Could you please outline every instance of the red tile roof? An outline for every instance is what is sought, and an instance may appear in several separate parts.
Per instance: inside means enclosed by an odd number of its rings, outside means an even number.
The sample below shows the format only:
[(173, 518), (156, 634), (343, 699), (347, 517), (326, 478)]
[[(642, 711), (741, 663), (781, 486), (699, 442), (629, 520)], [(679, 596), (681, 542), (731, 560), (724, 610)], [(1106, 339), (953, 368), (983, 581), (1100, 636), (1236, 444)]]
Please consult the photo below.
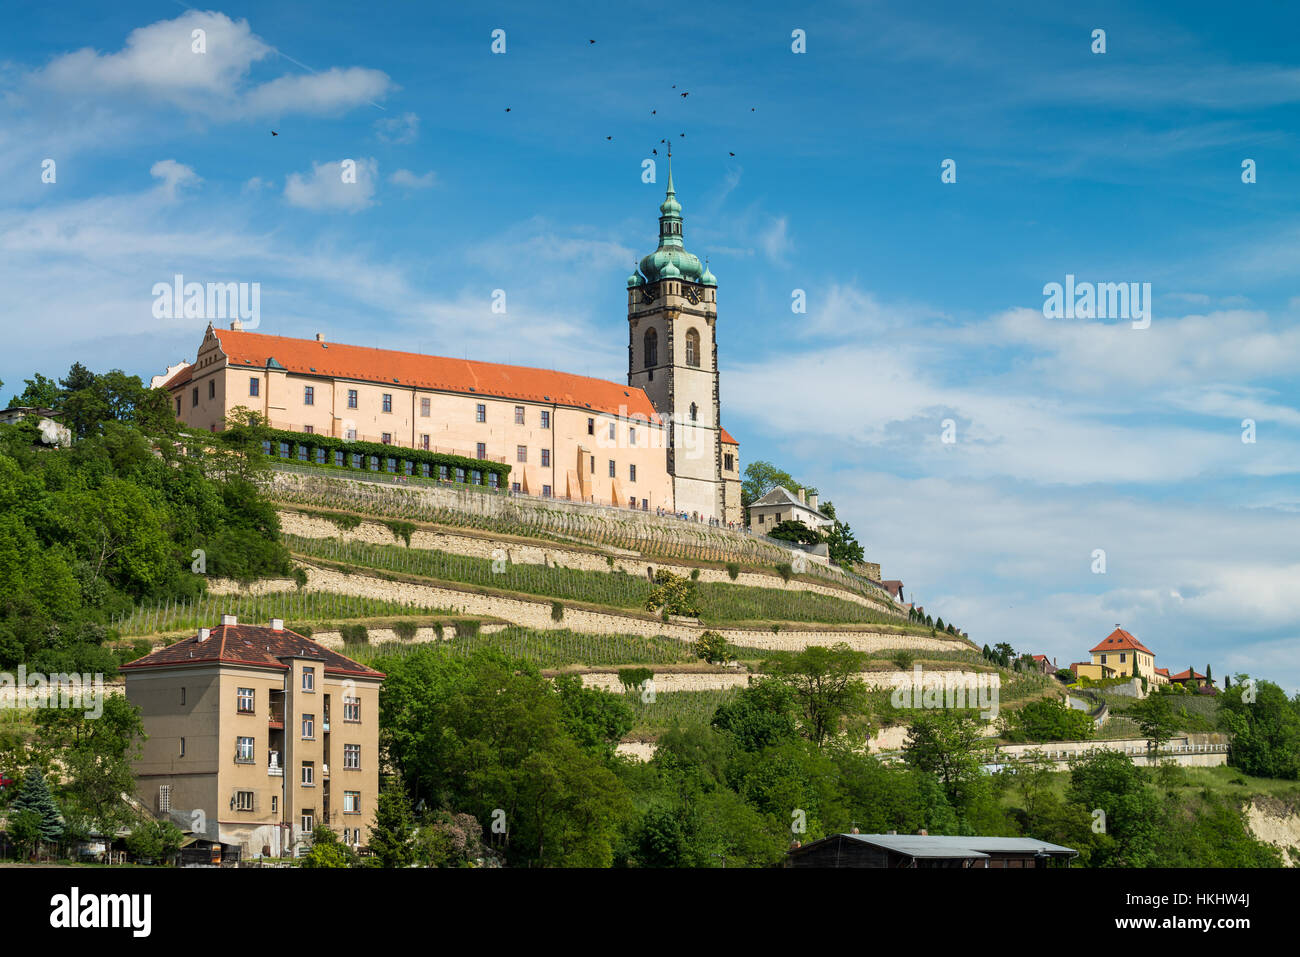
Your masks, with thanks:
[(465, 394), (474, 394), (549, 403), (614, 414), (624, 414), (658, 422), (659, 418), (644, 390), (610, 381), (556, 371), (350, 345), (214, 328), (213, 332), (232, 367), (264, 368), (272, 357), (290, 373), (332, 377)]
[(721, 430), (721, 442), (724, 444), (735, 445), (739, 444), (724, 427)]
[(212, 628), (207, 640), (196, 636), (179, 641), (121, 666), (125, 670), (218, 662), (264, 666), (287, 671), (289, 666), (281, 659), (291, 657), (308, 657), (320, 659), (327, 674), (341, 674), (380, 678), (385, 677), (383, 673), (376, 671), (287, 629), (275, 631), (268, 626), (235, 625), (219, 625)]
[(1095, 647), (1090, 649), (1090, 653), (1118, 651), (1132, 649), (1154, 656), (1155, 655), (1131, 634), (1117, 627), (1111, 634)]
[(1167, 678), (1170, 677), (1169, 672), (1167, 668), (1156, 667), (1154, 670), (1156, 673), (1161, 675)]
[(1175, 675), (1169, 676), (1171, 681), (1185, 681), (1193, 679), (1204, 680), (1206, 676), (1193, 670), (1195, 669), (1188, 669)]
[(187, 383), (192, 379), (193, 364), (188, 364), (164, 383), (160, 388), (171, 390)]

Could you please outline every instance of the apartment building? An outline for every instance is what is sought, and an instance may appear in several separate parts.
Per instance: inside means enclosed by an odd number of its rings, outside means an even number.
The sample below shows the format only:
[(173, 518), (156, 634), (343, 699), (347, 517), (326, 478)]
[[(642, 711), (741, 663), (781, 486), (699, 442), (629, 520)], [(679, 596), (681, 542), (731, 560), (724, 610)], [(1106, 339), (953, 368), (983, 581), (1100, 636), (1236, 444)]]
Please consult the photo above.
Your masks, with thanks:
[(379, 790), (378, 693), (384, 675), (289, 630), (277, 618), (267, 626), (240, 625), (234, 616), (224, 615), (218, 627), (200, 629), (197, 634), (123, 666), (128, 700), (141, 708), (146, 740), (134, 765), (138, 799), (161, 817), (168, 817), (196, 835), (241, 848), (242, 857), (293, 855), (306, 845), (315, 826), (328, 825), (350, 846), (366, 846)]

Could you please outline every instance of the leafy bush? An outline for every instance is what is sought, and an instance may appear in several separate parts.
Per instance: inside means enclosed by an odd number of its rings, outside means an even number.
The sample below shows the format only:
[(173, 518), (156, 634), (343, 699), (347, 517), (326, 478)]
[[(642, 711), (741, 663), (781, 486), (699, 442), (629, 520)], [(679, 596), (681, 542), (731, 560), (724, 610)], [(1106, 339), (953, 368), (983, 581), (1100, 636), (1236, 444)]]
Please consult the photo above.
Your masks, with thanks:
[(740, 572), (740, 568), (739, 564), (733, 562), (726, 565), (726, 570), (731, 580), (736, 580)]
[(410, 641), (415, 638), (418, 628), (414, 622), (408, 621), (401, 621), (394, 624), (393, 629), (398, 638), (404, 641)]
[(364, 644), (368, 643), (368, 631), (365, 625), (359, 624), (345, 624), (340, 627), (341, 634), (345, 644)]
[(781, 563), (775, 567), (785, 582), (790, 582), (793, 573), (794, 572), (790, 563)]
[(551, 606), (551, 620), (558, 622), (563, 619), (564, 611), (563, 605), (558, 601), (552, 601)]
[(661, 608), (665, 614), (693, 617), (699, 615), (697, 585), (695, 581), (660, 568), (655, 574), (655, 585), (651, 590), (646, 600), (645, 608), (652, 611), (657, 608)]
[(732, 656), (732, 651), (722, 634), (706, 629), (693, 644), (694, 650), (698, 657), (711, 664), (719, 664), (729, 660)]
[(642, 667), (632, 667), (618, 669), (618, 678), (625, 692), (638, 689), (648, 680), (653, 679), (653, 672), (650, 668)]

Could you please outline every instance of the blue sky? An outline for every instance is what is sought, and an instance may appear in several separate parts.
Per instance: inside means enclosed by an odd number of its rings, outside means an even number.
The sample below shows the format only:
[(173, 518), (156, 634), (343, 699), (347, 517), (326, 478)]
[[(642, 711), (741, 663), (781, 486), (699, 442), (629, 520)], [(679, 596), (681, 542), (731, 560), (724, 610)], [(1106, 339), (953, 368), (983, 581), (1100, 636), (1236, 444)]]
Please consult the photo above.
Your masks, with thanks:
[[(670, 135), (687, 244), (717, 274), (724, 424), (742, 441), (742, 462), (768, 458), (823, 490), (891, 578), (983, 644), (1000, 641), (1072, 662), (1121, 622), (1173, 669), (1245, 670), (1300, 689), (1300, 223), (1300, 72), (1293, 41), (1300, 18), (1283, 4), (1020, 4), (823, 4), (808, 12), (777, 3), (694, 4), (688, 9), (593, 5), (231, 4), (207, 11), (164, 2), (12, 9), (0, 42), (0, 286), (5, 292), (4, 400), (34, 371), (61, 375), (74, 360), (149, 376), (196, 351), (203, 321), (153, 318), (153, 284), (172, 279), (261, 283), (261, 331), (545, 366), (620, 380), (626, 369), (625, 279), (634, 260), (653, 249), (663, 182), (642, 183), (642, 161)], [(1071, 274), (1091, 282), (1151, 282), (1153, 322), (1044, 318), (1043, 286)], [(359, 182), (342, 186), (337, 163), (355, 159)], [(507, 314), (490, 312), (493, 289), (507, 291)], [(806, 291), (807, 313), (791, 313), (793, 289)], [(1257, 442), (1242, 443), (1242, 419), (1256, 420)], [(192, 53), (193, 29), (206, 30), (207, 53)], [(1258, 182), (1242, 183), (1242, 160), (1255, 160)], [(943, 160), (956, 161), (957, 182), (940, 182)], [(806, 31), (807, 53), (791, 52), (793, 30)], [(1106, 574), (1092, 573), (1094, 549), (1106, 550)], [(506, 30), (506, 53), (490, 52), (496, 28)], [(41, 182), (43, 160), (55, 160), (56, 182)], [(1106, 30), (1106, 53), (1090, 51), (1097, 28)], [(941, 442), (943, 420), (954, 420), (956, 442)]]

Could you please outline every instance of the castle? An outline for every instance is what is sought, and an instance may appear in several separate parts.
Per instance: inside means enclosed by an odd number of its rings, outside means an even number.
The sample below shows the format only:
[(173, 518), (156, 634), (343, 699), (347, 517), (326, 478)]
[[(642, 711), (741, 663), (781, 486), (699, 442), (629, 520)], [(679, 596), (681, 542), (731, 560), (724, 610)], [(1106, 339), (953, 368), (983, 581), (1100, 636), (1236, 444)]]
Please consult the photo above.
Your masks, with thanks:
[(177, 418), (189, 427), (214, 431), (223, 428), (232, 409), (242, 406), (260, 414), (272, 428), (427, 450), (508, 463), (512, 491), (739, 524), (741, 520), (739, 444), (722, 426), (716, 336), (717, 278), (684, 246), (682, 208), (676, 197), (670, 159), (666, 195), (660, 207), (658, 248), (644, 257), (627, 281), (629, 342), (627, 384), (553, 371), (327, 342), (321, 333), (308, 340), (244, 331), (236, 320), (227, 331), (209, 324), (194, 360), (155, 378), (172, 396)]

